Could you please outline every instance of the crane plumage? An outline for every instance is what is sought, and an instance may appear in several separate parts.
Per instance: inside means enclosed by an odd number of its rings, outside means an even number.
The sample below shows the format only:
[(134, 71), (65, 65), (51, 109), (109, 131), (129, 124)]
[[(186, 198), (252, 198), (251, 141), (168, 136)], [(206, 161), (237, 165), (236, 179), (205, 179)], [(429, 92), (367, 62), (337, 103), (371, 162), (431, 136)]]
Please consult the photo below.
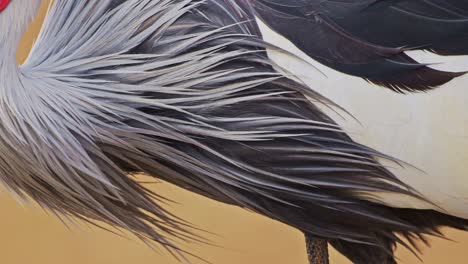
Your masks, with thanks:
[[(373, 83), (384, 86), (401, 93), (430, 90), (464, 74), (464, 72), (445, 72), (432, 69), (429, 64), (419, 63), (405, 53), (410, 50), (419, 49), (432, 50), (443, 54), (456, 55), (468, 54), (461, 43), (466, 43), (466, 37), (463, 33), (468, 31), (468, 22), (462, 1), (453, 1), (460, 5), (456, 8), (445, 1), (404, 1), (394, 0), (386, 1), (378, 0), (328, 1), (294, 0), (285, 2), (281, 0), (259, 0), (257, 6), (258, 14), (272, 28), (289, 39), (302, 50), (319, 62), (341, 72), (361, 77)], [(314, 37), (304, 37), (305, 30)]]
[[(320, 58), (324, 42), (318, 49), (306, 50), (312, 39), (285, 32), (292, 26), (278, 18), (289, 20), (306, 6), (314, 12), (324, 11), (307, 0), (290, 2), (298, 5), (285, 6), (276, 1), (222, 0), (56, 0), (51, 4), (44, 24), (28, 58), (22, 65), (15, 64), (16, 47), (41, 2), (37, 0), (14, 0), (0, 14), (0, 121), (0, 180), (13, 193), (25, 199), (29, 196), (43, 206), (61, 215), (101, 221), (131, 231), (140, 238), (156, 241), (175, 254), (183, 252), (177, 245), (177, 240), (198, 239), (190, 225), (164, 209), (162, 205), (166, 200), (142, 186), (129, 174), (142, 173), (171, 182), (181, 187), (222, 202), (243, 207), (287, 224), (313, 236), (323, 238), (356, 263), (395, 263), (393, 252), (396, 243), (415, 249), (417, 240), (425, 240), (423, 235), (439, 235), (438, 226), (449, 226), (466, 229), (468, 220), (448, 214), (428, 197), (423, 195), (392, 172), (386, 165), (408, 167), (404, 161), (354, 141), (324, 109), (352, 118), (335, 103), (281, 68), (267, 53), (267, 49), (281, 50), (264, 40), (257, 19), (261, 19), (274, 30), (281, 33), (314, 58)], [(388, 48), (373, 46), (372, 55), (364, 55), (377, 70), (371, 79), (365, 70), (367, 66), (346, 58), (347, 52), (334, 54), (346, 68), (334, 67), (400, 91), (411, 92), (437, 86), (463, 74), (437, 71), (410, 60), (401, 48), (389, 44)], [(396, 208), (378, 199), (381, 193), (394, 194), (426, 204), (427, 208)], [(456, 53), (464, 50), (438, 43), (430, 48), (441, 53)], [(406, 76), (389, 80), (387, 69), (393, 77), (396, 70)], [(382, 1), (359, 1), (368, 5)], [(405, 237), (410, 242), (403, 242), (398, 235)], [(321, 1), (324, 5), (335, 1)], [(284, 14), (284, 8), (293, 14)]]

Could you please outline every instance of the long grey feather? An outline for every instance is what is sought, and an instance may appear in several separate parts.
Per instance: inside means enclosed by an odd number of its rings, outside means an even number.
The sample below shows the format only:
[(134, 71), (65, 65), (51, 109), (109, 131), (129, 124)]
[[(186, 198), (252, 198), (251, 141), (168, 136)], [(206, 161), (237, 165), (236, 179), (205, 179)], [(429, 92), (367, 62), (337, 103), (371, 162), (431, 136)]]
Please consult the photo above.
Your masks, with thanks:
[(247, 208), (288, 224), (306, 232), (340, 242), (334, 246), (346, 249), (345, 244), (372, 245), (387, 249), (399, 241), (394, 232), (399, 232), (413, 241), (417, 235), (435, 233), (434, 224), (422, 225), (392, 209), (372, 202), (374, 192), (390, 192), (422, 198), (388, 171), (377, 159), (393, 159), (354, 142), (329, 118), (318, 109), (319, 104), (336, 107), (332, 102), (276, 70), (264, 47), (268, 46), (261, 38), (250, 1), (230, 0), (129, 0), (125, 1), (57, 0), (51, 6), (44, 25), (28, 59), (19, 69), (10, 71), (11, 80), (1, 82), (0, 99), (0, 179), (10, 190), (23, 198), (31, 197), (43, 206), (60, 214), (102, 221), (129, 230), (141, 238), (156, 241), (177, 254), (179, 240), (198, 239), (189, 225), (164, 209), (165, 199), (149, 191), (128, 174), (143, 173), (172, 182), (184, 188), (223, 202)]

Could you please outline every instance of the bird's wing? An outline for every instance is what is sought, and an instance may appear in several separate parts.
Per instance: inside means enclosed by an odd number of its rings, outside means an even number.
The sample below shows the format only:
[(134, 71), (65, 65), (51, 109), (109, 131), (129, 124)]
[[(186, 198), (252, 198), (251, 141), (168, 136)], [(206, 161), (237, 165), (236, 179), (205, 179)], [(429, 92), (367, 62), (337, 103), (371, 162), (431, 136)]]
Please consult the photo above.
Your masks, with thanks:
[[(194, 238), (184, 223), (166, 211), (160, 204), (163, 199), (150, 192), (129, 176), (128, 172), (144, 172), (215, 199), (251, 209), (305, 231), (321, 236), (351, 242), (382, 245), (381, 237), (393, 241), (399, 240), (393, 232), (400, 232), (411, 240), (413, 233), (432, 233), (435, 224), (422, 227), (415, 222), (401, 218), (391, 209), (375, 203), (374, 193), (389, 192), (427, 201), (394, 175), (378, 160), (399, 163), (394, 159), (355, 142), (317, 106), (331, 108), (335, 106), (309, 87), (278, 72), (264, 49), (269, 45), (261, 41), (249, 0), (210, 0), (204, 1), (182, 0), (56, 0), (49, 11), (45, 23), (29, 57), (21, 69), (23, 87), (10, 91), (5, 95), (17, 101), (10, 102), (12, 122), (4, 122), (9, 135), (0, 139), (0, 148), (10, 146), (2, 159), (20, 161), (20, 166), (14, 166), (15, 174), (26, 177), (12, 179), (9, 185), (20, 193), (26, 193), (45, 206), (65, 214), (96, 219), (127, 229), (142, 237), (157, 241), (171, 249), (175, 247), (172, 238)], [(0, 168), (13, 166), (1, 163)], [(391, 53), (394, 49), (382, 49)]]
[(468, 2), (463, 0), (345, 0), (339, 1), (293, 0), (289, 1), (275, 0), (257, 0), (255, 4), (258, 16), (271, 28), (287, 38), (308, 55), (323, 64), (342, 72), (364, 78), (374, 83), (388, 87), (398, 92), (417, 91), (424, 91), (441, 85), (464, 73), (445, 72), (431, 69), (425, 64), (419, 63), (404, 53), (409, 50), (423, 49), (443, 55), (468, 55)]

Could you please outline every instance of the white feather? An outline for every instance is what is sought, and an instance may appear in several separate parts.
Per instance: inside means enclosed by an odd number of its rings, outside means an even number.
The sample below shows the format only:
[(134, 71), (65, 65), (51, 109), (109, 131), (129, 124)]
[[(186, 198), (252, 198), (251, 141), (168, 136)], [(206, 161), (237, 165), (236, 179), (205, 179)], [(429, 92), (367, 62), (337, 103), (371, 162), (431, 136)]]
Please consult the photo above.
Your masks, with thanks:
[[(345, 109), (356, 118), (359, 122), (348, 116), (342, 116), (327, 108), (321, 108), (346, 130), (354, 140), (412, 165), (398, 168), (393, 165), (391, 171), (401, 180), (414, 188), (434, 204), (426, 203), (412, 197), (385, 193), (379, 194), (379, 198), (382, 203), (396, 207), (406, 208), (433, 209), (459, 217), (468, 218), (468, 76), (461, 77), (435, 90), (424, 93), (399, 94), (384, 88), (370, 84), (361, 79), (340, 73), (315, 62), (287, 40), (274, 32), (258, 20), (266, 40), (297, 55), (305, 61), (270, 49), (271, 57), (281, 66), (298, 76), (313, 88)], [(443, 57), (421, 52), (410, 52), (411, 56), (424, 63), (440, 63), (432, 66), (442, 70), (468, 71), (468, 58), (464, 57)], [(317, 69), (325, 75), (320, 74)]]

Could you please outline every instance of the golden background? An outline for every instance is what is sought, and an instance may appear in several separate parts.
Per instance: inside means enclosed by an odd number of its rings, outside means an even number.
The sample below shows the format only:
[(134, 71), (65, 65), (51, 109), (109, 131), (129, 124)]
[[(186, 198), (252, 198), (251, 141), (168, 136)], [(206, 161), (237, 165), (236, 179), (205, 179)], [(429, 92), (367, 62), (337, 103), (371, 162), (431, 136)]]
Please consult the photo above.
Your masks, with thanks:
[[(0, 223), (0, 263), (9, 264), (142, 264), (172, 264), (179, 263), (163, 252), (157, 253), (128, 234), (120, 237), (99, 229), (90, 227), (84, 224), (70, 225), (69, 229), (54, 216), (43, 211), (33, 204), (20, 204), (3, 191), (0, 197), (1, 218)], [(172, 210), (180, 216), (200, 227), (218, 235), (210, 237), (218, 247), (203, 245), (192, 245), (189, 250), (215, 264), (306, 264), (306, 256), (302, 234), (290, 228), (241, 209), (220, 204), (199, 196), (188, 193), (168, 184), (158, 184), (151, 188), (180, 204), (172, 206)], [(432, 238), (432, 249), (424, 248), (422, 259), (426, 264), (447, 263), (467, 263), (468, 235), (457, 231), (447, 230), (446, 235), (457, 242)], [(45, 12), (47, 1), (44, 1), (38, 18), (31, 27), (19, 49), (18, 60), (23, 61), (39, 28)], [(398, 252), (401, 263), (422, 263), (409, 253), (403, 250)], [(349, 263), (335, 252), (331, 252), (332, 264), (342, 264)], [(195, 260), (193, 264), (204, 263)]]

